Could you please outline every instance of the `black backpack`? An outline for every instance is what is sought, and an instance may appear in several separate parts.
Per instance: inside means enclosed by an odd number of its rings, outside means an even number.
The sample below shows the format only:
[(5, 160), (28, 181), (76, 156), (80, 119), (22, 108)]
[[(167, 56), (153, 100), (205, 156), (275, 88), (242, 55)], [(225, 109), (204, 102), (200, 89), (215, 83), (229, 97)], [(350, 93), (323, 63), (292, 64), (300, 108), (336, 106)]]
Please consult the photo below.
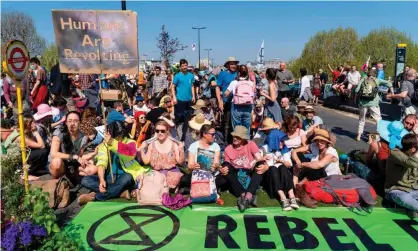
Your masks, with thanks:
[(415, 78), (415, 80), (405, 80), (403, 81), (408, 81), (413, 84), (414, 88), (414, 91), (410, 97), (412, 104), (417, 105), (418, 105), (418, 82)]

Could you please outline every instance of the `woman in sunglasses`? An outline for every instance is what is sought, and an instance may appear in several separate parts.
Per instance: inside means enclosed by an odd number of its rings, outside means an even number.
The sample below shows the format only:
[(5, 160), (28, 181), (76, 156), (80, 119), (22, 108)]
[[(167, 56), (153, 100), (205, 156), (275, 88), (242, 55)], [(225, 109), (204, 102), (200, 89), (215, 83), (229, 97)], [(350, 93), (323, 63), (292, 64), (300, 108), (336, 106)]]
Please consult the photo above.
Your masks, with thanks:
[(137, 148), (139, 148), (144, 140), (150, 139), (152, 136), (152, 126), (150, 121), (146, 119), (146, 113), (142, 111), (140, 111), (135, 113), (134, 117), (134, 121), (133, 125), (131, 129), (130, 136), (132, 139), (136, 140), (136, 144)]
[(142, 160), (145, 165), (150, 164), (154, 171), (158, 171), (165, 175), (166, 175), (170, 172), (181, 173), (177, 165), (182, 166), (185, 160), (183, 143), (173, 140), (170, 136), (170, 126), (164, 121), (158, 121), (155, 126), (156, 140), (153, 141), (148, 145), (146, 141), (142, 142), (140, 150)]

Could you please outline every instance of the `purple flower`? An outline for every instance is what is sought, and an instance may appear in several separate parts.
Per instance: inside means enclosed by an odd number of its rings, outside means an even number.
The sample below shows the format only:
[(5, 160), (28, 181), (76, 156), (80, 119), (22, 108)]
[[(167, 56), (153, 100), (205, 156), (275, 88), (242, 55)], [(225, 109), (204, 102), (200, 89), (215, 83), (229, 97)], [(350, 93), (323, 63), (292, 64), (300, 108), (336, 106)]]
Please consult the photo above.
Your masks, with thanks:
[(16, 245), (16, 241), (15, 237), (14, 239), (12, 238), (8, 238), (4, 235), (2, 239), (1, 247), (6, 251), (11, 251), (15, 249)]
[(32, 229), (32, 235), (38, 237), (43, 237), (47, 236), (47, 232), (45, 228), (37, 225), (34, 225)]
[(32, 241), (32, 237), (29, 230), (25, 230), (20, 237), (20, 242), (24, 247), (25, 245), (25, 247), (30, 245)]

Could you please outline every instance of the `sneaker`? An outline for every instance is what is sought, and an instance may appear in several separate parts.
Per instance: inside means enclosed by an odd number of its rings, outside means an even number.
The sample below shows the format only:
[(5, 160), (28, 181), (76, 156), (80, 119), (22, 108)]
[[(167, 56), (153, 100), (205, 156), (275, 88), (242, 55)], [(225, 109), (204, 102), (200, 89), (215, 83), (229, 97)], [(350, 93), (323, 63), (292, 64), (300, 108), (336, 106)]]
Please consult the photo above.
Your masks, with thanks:
[(291, 198), (290, 201), (290, 207), (294, 209), (299, 209), (299, 207), (298, 202), (296, 198)]
[(253, 195), (252, 199), (250, 201), (250, 205), (254, 207), (258, 207), (257, 202), (257, 196), (255, 195)]
[(407, 216), (408, 214), (409, 218), (414, 219), (414, 218), (418, 218), (418, 212), (411, 210), (407, 210)]
[(92, 192), (88, 194), (83, 194), (78, 197), (77, 202), (80, 205), (78, 206), (82, 206), (94, 200), (95, 198), (96, 193)]
[(239, 197), (237, 201), (237, 205), (240, 212), (242, 213), (247, 209), (249, 208), (249, 204), (250, 204), (249, 200), (244, 197)]
[(301, 185), (297, 184), (295, 188), (295, 195), (300, 199), (301, 205), (302, 203), (305, 207), (312, 208), (316, 208), (317, 206), (317, 201), (313, 200), (306, 192)]
[(281, 206), (284, 212), (285, 211), (291, 211), (292, 209), (291, 205), (290, 204), (288, 199), (283, 200), (281, 202)]
[(129, 191), (130, 190), (126, 190), (120, 194), (120, 198), (125, 198), (127, 200), (131, 200), (131, 195)]

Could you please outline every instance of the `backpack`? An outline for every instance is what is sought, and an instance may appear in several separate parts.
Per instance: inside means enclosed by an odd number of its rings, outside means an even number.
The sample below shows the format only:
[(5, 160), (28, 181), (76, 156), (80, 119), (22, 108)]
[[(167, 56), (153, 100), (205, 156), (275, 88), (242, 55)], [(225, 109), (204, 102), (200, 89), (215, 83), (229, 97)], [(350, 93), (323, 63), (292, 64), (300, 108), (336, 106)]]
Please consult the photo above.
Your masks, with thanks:
[(366, 78), (360, 89), (359, 96), (360, 98), (365, 99), (371, 100), (375, 98), (378, 92), (376, 79), (372, 78)]
[(157, 171), (151, 171), (144, 173), (137, 176), (137, 200), (138, 204), (143, 205), (162, 205), (162, 198), (163, 194), (169, 192), (169, 188), (166, 181), (166, 176)]
[(193, 170), (192, 174), (190, 194), (191, 201), (194, 203), (211, 203), (216, 202), (217, 198), (217, 193), (215, 181), (213, 175), (209, 171), (201, 170)]
[(303, 184), (304, 188), (310, 197), (319, 202), (341, 204), (352, 209), (354, 208), (361, 209), (361, 204), (362, 204), (368, 207), (372, 206), (376, 204), (376, 193), (374, 189), (366, 180), (359, 178), (354, 174), (351, 173), (347, 175), (333, 175), (314, 181), (308, 181)]
[(254, 102), (254, 93), (252, 85), (254, 83), (248, 80), (239, 80), (236, 86), (235, 92), (234, 94), (233, 101), (235, 105), (252, 105)]
[(412, 104), (417, 105), (418, 105), (418, 81), (416, 80), (406, 80), (404, 81), (408, 81), (412, 83), (414, 87), (414, 91), (410, 97)]

